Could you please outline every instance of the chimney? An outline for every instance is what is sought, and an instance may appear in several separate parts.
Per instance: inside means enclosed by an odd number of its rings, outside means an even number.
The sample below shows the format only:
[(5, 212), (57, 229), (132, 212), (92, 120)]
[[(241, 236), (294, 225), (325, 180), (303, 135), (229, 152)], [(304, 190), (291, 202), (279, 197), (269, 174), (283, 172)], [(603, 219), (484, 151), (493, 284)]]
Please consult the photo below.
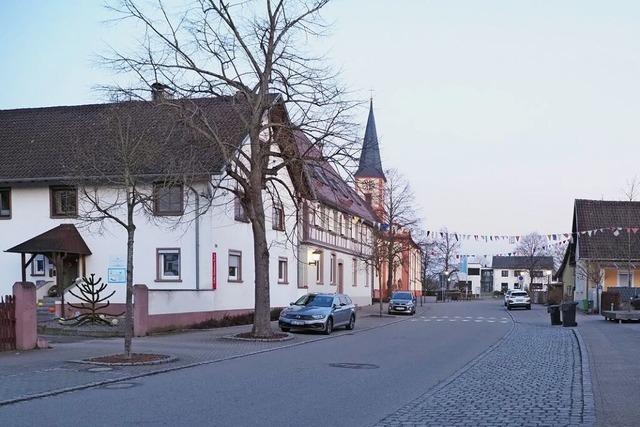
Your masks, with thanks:
[(157, 82), (151, 85), (152, 100), (155, 102), (161, 102), (172, 97), (168, 92), (169, 87), (161, 83)]

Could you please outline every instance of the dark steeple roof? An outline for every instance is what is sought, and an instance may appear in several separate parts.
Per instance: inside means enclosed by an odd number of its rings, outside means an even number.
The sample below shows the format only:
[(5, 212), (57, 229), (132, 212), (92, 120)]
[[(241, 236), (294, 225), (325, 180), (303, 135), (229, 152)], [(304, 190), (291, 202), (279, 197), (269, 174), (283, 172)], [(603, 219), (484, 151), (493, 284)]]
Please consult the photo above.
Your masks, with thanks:
[(380, 178), (386, 181), (382, 166), (377, 135), (373, 110), (373, 102), (371, 99), (369, 114), (366, 127), (363, 146), (359, 162), (359, 166), (357, 172), (355, 173), (355, 177), (360, 178)]

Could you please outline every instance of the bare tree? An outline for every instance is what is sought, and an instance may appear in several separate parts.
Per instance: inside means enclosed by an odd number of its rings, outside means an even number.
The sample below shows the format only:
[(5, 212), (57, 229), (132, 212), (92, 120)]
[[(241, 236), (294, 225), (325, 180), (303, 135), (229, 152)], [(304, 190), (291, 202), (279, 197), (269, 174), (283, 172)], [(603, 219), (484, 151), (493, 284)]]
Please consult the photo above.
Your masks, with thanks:
[[(380, 210), (379, 214), (382, 225), (382, 230), (376, 231), (375, 236), (376, 255), (380, 264), (384, 264), (386, 275), (385, 283), (387, 296), (390, 296), (393, 289), (394, 276), (397, 268), (402, 265), (403, 255), (410, 249), (413, 242), (411, 232), (417, 227), (418, 223), (415, 207), (414, 196), (409, 184), (403, 176), (395, 169), (389, 169), (384, 172), (387, 180), (379, 201)], [(380, 298), (384, 297), (381, 292)]]
[(548, 248), (548, 243), (545, 237), (536, 232), (534, 232), (522, 237), (516, 246), (515, 251), (517, 255), (525, 257), (524, 266), (528, 273), (531, 283), (530, 288), (533, 283), (535, 272), (544, 268), (542, 263), (540, 257), (545, 256), (550, 256), (551, 254)]
[[(255, 282), (255, 313), (252, 333), (256, 338), (273, 336), (270, 323), (269, 262), (270, 258), (266, 232), (265, 196), (281, 193), (290, 195), (295, 201), (294, 191), (282, 177), (280, 172), (287, 169), (296, 171), (295, 165), (305, 157), (291, 147), (293, 131), (300, 130), (311, 139), (313, 148), (322, 147), (323, 154), (343, 168), (352, 154), (350, 147), (356, 134), (349, 114), (355, 104), (344, 100), (345, 90), (336, 84), (335, 74), (325, 64), (323, 58), (307, 53), (308, 39), (321, 35), (326, 27), (319, 14), (329, 0), (273, 0), (249, 1), (196, 0), (193, 7), (174, 10), (160, 2), (154, 7), (147, 7), (148, 3), (136, 0), (121, 0), (112, 8), (122, 19), (132, 19), (145, 28), (140, 49), (133, 53), (115, 52), (106, 60), (114, 69), (137, 76), (140, 85), (115, 88), (127, 97), (144, 97), (150, 87), (160, 81), (172, 93), (173, 99), (166, 98), (165, 103), (175, 107), (178, 115), (204, 138), (226, 164), (224, 176), (214, 184), (235, 195), (240, 201), (252, 228), (253, 238)], [(196, 98), (230, 96), (244, 124), (247, 136), (242, 146), (233, 143), (202, 112), (198, 103), (173, 102)]]
[[(441, 279), (446, 281), (445, 285), (447, 290), (449, 290), (449, 282), (452, 277), (457, 277), (457, 273), (459, 269), (459, 264), (456, 260), (459, 255), (460, 245), (459, 239), (455, 233), (449, 233), (447, 229), (443, 227), (435, 236), (432, 241), (433, 264), (433, 270)], [(444, 280), (441, 276), (445, 274)]]
[[(631, 233), (630, 228), (632, 227), (630, 215), (627, 215), (627, 219), (628, 223), (624, 224), (626, 228), (627, 232), (627, 249), (626, 253), (627, 257), (627, 273), (628, 287), (632, 287), (632, 262), (631, 239)], [(625, 197), (627, 201), (632, 202), (636, 200), (637, 191), (640, 186), (640, 183), (638, 182), (638, 178), (634, 176), (633, 178), (627, 181), (626, 186), (624, 190)]]
[[(193, 183), (197, 172), (204, 170), (199, 165), (197, 148), (187, 143), (191, 130), (177, 125), (165, 108), (150, 102), (125, 102), (105, 106), (91, 129), (92, 137), (79, 140), (73, 148), (74, 154), (66, 166), (67, 171), (75, 177), (79, 192), (79, 202), (78, 219), (87, 227), (97, 226), (100, 231), (112, 223), (126, 231), (126, 280), (124, 354), (130, 359), (133, 333), (133, 290), (135, 234), (138, 220), (160, 220), (154, 216), (159, 205), (167, 203), (177, 190), (177, 201), (183, 208), (179, 211), (172, 212), (172, 219), (179, 220), (185, 212), (184, 205), (188, 206), (188, 192), (182, 191)], [(180, 149), (180, 155), (176, 156), (176, 148)]]

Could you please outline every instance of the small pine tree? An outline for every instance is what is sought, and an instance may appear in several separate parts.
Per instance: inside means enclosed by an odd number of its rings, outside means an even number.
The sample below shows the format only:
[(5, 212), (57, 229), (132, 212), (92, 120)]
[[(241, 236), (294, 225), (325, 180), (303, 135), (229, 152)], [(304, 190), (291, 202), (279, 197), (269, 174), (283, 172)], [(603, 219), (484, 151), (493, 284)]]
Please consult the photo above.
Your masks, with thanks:
[(80, 295), (74, 293), (74, 288), (68, 292), (83, 302), (78, 305), (67, 303), (70, 307), (89, 311), (78, 315), (71, 320), (76, 321), (76, 325), (79, 326), (88, 323), (94, 324), (98, 323), (110, 325), (112, 324), (102, 317), (105, 315), (99, 312), (109, 307), (110, 303), (108, 299), (114, 295), (116, 291), (111, 291), (108, 295), (102, 296), (107, 287), (107, 283), (102, 283), (102, 278), (95, 279), (95, 274), (91, 274), (90, 277), (84, 277), (76, 285), (76, 291), (79, 291)]

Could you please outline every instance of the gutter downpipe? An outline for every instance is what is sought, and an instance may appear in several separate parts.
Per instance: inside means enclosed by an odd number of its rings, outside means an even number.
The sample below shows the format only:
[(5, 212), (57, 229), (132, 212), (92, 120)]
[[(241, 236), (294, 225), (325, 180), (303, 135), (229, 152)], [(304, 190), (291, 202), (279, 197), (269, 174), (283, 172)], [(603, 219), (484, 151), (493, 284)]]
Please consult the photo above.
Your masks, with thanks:
[(200, 209), (199, 194), (194, 188), (190, 187), (195, 196), (195, 260), (195, 273), (196, 271), (195, 284), (196, 290), (200, 290), (200, 258), (199, 260), (200, 252), (200, 234), (199, 230), (200, 220)]

